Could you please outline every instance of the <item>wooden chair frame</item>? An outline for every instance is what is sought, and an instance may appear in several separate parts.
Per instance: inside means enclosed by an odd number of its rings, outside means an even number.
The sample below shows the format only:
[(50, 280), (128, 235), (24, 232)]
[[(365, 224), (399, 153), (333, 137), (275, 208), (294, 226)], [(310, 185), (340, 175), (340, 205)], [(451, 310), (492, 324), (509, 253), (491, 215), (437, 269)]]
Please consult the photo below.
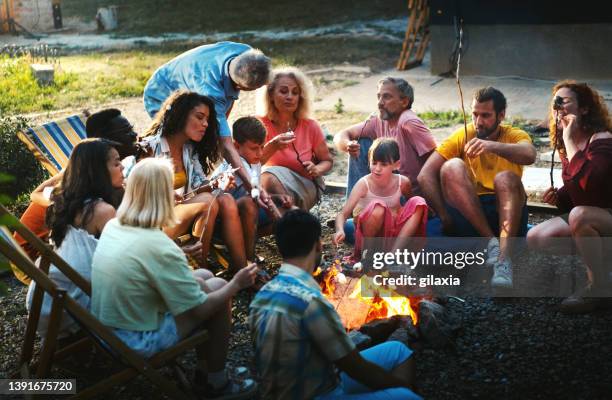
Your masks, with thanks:
[[(35, 378), (49, 377), (54, 360), (60, 360), (86, 346), (88, 340), (92, 340), (113, 358), (121, 363), (125, 368), (76, 394), (74, 398), (90, 398), (128, 381), (141, 374), (170, 397), (178, 399), (191, 398), (192, 394), (186, 392), (159, 373), (157, 369), (170, 363), (178, 356), (204, 342), (209, 334), (204, 330), (178, 343), (178, 344), (147, 359), (135, 352), (119, 339), (115, 334), (69, 296), (48, 277), (49, 266), (53, 264), (68, 278), (86, 293), (91, 296), (91, 284), (63, 260), (55, 251), (16, 219), (4, 206), (0, 205), (0, 224), (16, 231), (41, 253), (40, 267), (38, 267), (12, 243), (0, 238), (0, 252), (37, 283), (28, 320), (19, 362), (17, 376), (29, 378), (37, 327), (44, 293), (51, 295), (52, 303), (48, 329), (36, 367)], [(68, 313), (90, 337), (79, 340), (60, 349), (56, 349), (59, 330), (63, 311)]]

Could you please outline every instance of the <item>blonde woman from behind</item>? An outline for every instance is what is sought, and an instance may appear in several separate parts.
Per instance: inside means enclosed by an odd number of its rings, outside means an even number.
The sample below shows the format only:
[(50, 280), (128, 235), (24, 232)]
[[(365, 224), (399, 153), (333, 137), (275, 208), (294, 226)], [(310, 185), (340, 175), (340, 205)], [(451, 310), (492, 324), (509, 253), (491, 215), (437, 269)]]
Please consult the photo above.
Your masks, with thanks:
[[(125, 196), (117, 211), (117, 217), (107, 224), (94, 255), (92, 271), (92, 313), (104, 324), (114, 329), (115, 334), (131, 348), (147, 357), (175, 345), (178, 341), (187, 337), (195, 330), (204, 327), (210, 331), (210, 340), (197, 349), (199, 361), (196, 373), (196, 382), (206, 382), (201, 389), (206, 397), (217, 397), (230, 395), (251, 396), (256, 388), (255, 382), (247, 378), (239, 384), (229, 381), (225, 367), (231, 324), (230, 313), (232, 297), (240, 290), (253, 284), (257, 269), (254, 263), (240, 270), (229, 283), (214, 276), (205, 269), (190, 271), (184, 252), (161, 230), (176, 223), (172, 181), (172, 164), (169, 160), (150, 158), (137, 163), (128, 179)], [(207, 381), (203, 380), (206, 369), (208, 373)]]

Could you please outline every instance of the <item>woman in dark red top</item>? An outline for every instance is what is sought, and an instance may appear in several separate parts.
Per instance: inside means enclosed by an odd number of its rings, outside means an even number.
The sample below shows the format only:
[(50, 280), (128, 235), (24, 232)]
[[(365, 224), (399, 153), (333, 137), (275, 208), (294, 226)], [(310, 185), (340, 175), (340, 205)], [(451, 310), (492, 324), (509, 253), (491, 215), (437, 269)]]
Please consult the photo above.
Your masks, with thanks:
[[(558, 189), (551, 187), (543, 194), (543, 201), (556, 206), (566, 213), (540, 224), (529, 231), (527, 240), (530, 247), (557, 253), (569, 253), (574, 246), (561, 238), (571, 238), (587, 267), (588, 285), (564, 300), (561, 305), (561, 311), (572, 313), (592, 311), (603, 303), (605, 293), (610, 291), (610, 282), (608, 281), (609, 263), (605, 264), (604, 257), (612, 242), (612, 187), (610, 180), (612, 172), (612, 123), (604, 100), (596, 91), (587, 85), (573, 81), (561, 81), (553, 89), (551, 128), (551, 144), (556, 145), (562, 160), (563, 186)], [(557, 119), (555, 113), (558, 113), (559, 126)]]

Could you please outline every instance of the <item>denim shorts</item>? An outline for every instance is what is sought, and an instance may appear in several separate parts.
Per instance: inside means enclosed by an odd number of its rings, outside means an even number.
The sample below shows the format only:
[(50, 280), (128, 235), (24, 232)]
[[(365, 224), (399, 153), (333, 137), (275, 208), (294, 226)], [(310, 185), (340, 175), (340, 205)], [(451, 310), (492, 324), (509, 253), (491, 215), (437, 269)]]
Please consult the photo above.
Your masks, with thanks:
[(158, 330), (144, 331), (137, 331), (115, 328), (114, 333), (130, 348), (143, 356), (148, 358), (161, 351), (168, 349), (178, 343), (179, 339), (176, 323), (174, 318), (170, 313), (166, 313), (163, 318)]

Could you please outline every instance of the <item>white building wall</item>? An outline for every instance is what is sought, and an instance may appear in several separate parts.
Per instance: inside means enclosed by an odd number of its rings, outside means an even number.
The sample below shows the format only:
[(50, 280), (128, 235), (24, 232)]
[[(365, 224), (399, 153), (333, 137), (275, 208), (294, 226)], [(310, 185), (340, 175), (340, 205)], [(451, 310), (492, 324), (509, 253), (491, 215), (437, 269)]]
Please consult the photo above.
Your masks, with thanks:
[[(54, 28), (52, 5), (52, 0), (13, 0), (13, 17), (15, 21), (29, 31), (34, 32), (41, 32), (53, 30)], [(3, 0), (7, 2), (11, 0)]]

